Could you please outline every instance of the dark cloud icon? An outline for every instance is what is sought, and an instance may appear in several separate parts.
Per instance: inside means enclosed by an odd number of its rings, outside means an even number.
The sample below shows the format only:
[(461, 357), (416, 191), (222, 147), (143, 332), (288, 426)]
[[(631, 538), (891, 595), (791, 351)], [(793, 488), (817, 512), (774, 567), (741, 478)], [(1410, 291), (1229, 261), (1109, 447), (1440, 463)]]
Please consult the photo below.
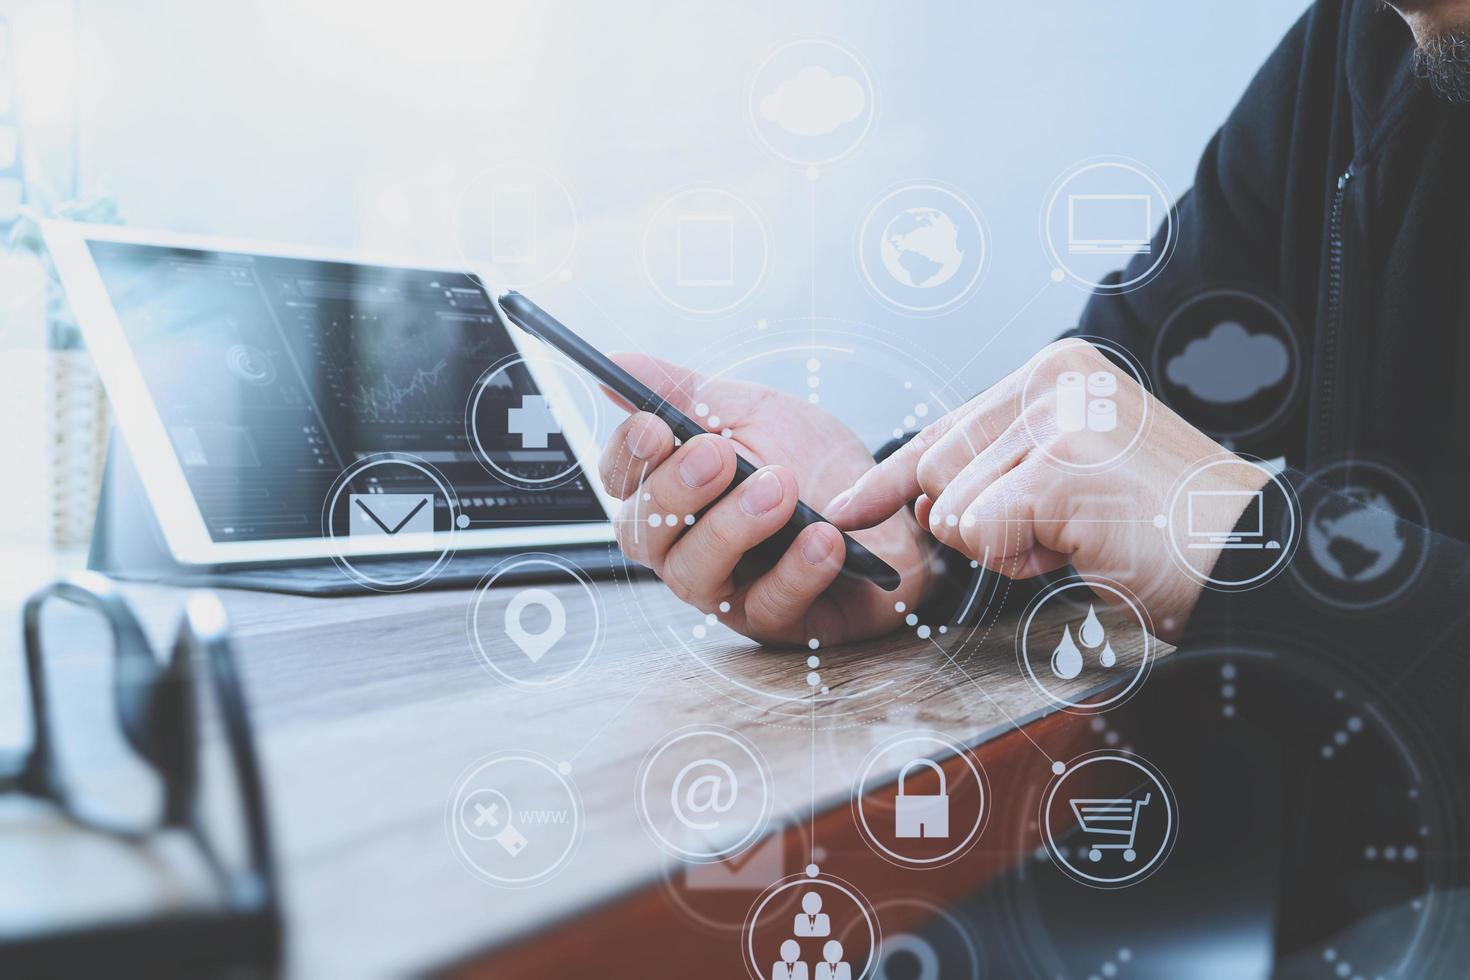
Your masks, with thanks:
[(1216, 403), (1238, 403), (1281, 381), (1290, 367), (1290, 356), (1284, 341), (1270, 334), (1251, 334), (1239, 322), (1227, 321), (1218, 324), (1206, 335), (1189, 342), (1181, 353), (1168, 361), (1165, 371), (1168, 382), (1184, 388), (1201, 400)]

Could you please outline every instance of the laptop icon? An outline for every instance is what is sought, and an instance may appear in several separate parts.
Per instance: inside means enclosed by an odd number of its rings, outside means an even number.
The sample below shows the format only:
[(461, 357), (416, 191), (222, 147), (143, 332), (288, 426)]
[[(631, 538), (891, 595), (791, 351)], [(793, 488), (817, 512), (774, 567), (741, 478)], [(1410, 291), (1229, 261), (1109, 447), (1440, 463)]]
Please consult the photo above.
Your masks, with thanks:
[[(1274, 540), (1264, 540), (1264, 491), (1251, 491), (1221, 490), (1200, 490), (1187, 493), (1187, 533), (1189, 538), (1188, 549), (1280, 550), (1280, 543)], [(1236, 500), (1241, 506), (1241, 517), (1233, 531), (1224, 533), (1214, 530), (1202, 529), (1197, 523), (1196, 515), (1213, 503), (1225, 499)]]
[(1152, 198), (1145, 194), (1071, 194), (1067, 201), (1067, 249), (1070, 254), (1147, 254), (1151, 251), (1152, 217)]

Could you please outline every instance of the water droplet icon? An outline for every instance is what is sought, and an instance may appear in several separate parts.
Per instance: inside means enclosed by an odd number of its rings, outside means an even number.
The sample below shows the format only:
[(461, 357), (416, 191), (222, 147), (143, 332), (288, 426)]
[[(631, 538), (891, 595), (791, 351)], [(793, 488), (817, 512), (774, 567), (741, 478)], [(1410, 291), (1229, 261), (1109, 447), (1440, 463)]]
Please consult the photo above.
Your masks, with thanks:
[(1109, 641), (1104, 647), (1099, 656), (1099, 661), (1102, 667), (1107, 668), (1113, 667), (1116, 663), (1117, 657)]
[(1072, 679), (1079, 675), (1083, 666), (1083, 660), (1082, 655), (1072, 638), (1069, 626), (1064, 626), (1064, 633), (1063, 637), (1055, 649), (1052, 657), (1051, 666), (1055, 675), (1063, 679)]
[(1087, 616), (1079, 631), (1079, 637), (1082, 643), (1089, 648), (1102, 645), (1106, 638), (1105, 629), (1096, 615), (1095, 608), (1090, 604)]

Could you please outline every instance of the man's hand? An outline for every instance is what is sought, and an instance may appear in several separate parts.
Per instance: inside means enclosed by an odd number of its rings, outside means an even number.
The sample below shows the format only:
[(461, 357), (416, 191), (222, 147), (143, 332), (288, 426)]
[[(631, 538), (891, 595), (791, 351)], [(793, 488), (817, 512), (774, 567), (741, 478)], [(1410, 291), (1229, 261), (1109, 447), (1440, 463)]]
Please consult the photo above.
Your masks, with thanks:
[[(903, 620), (894, 603), (903, 601), (910, 610), (918, 603), (927, 581), (926, 537), (905, 509), (876, 518), (856, 538), (900, 572), (904, 584), (889, 594), (866, 582), (838, 576), (845, 557), (840, 533), (828, 523), (806, 527), (773, 568), (744, 554), (782, 527), (791, 516), (799, 497), (819, 510), (873, 465), (872, 457), (856, 435), (827, 413), (796, 397), (751, 383), (703, 379), (685, 369), (644, 355), (617, 355), (614, 359), (675, 407), (691, 417), (698, 402), (732, 435), (703, 434), (676, 448), (670, 427), (649, 413), (634, 413), (618, 427), (601, 459), (600, 475), (609, 492), (625, 502), (616, 523), (617, 541), (629, 557), (653, 569), (679, 598), (706, 612), (717, 613), (727, 626), (763, 642), (804, 644), (813, 637), (826, 645), (886, 632)], [(737, 452), (761, 469), (691, 524), (685, 521), (717, 499), (733, 478)], [(649, 520), (651, 515), (673, 514), (675, 522)]]
[[(1198, 598), (1199, 585), (1172, 564), (1165, 532), (1152, 525), (1175, 482), (1199, 460), (1226, 452), (1222, 447), (1169, 410), (1085, 341), (1069, 340), (1054, 343), (993, 388), (928, 426), (831, 504), (826, 515), (841, 529), (863, 528), (885, 520), (913, 500), (917, 517), (939, 541), (1014, 578), (1029, 578), (1071, 563), (1079, 573), (1101, 575), (1120, 581), (1142, 600), (1161, 636), (1171, 639), (1181, 632)], [(1062, 431), (1057, 419), (1056, 376), (1066, 370), (1087, 375), (1103, 370), (1117, 377), (1117, 426), (1110, 432)], [(1268, 478), (1254, 467), (1219, 467), (1216, 479), (1242, 482), (1216, 489), (1254, 491)], [(1229, 532), (1240, 516), (1240, 507), (1226, 502), (1214, 514), (1196, 515), (1198, 524)], [(1137, 446), (1127, 449), (1145, 412), (1152, 418)], [(1116, 465), (1098, 465), (1121, 454)]]

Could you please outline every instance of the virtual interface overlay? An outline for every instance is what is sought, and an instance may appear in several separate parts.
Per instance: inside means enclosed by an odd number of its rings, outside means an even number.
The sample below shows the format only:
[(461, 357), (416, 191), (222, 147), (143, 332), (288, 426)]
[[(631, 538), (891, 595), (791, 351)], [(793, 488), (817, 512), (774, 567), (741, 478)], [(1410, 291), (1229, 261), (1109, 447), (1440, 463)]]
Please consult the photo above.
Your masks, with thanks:
[[(500, 480), (478, 460), (466, 434), (466, 412), (477, 381), (486, 368), (515, 351), (481, 289), (463, 275), (124, 243), (88, 243), (213, 541), (248, 541), (311, 537), (320, 534), (324, 500), (336, 476), (361, 457), (384, 452), (410, 453), (433, 465), (454, 487), (462, 514), (481, 526), (600, 521), (606, 519), (581, 470), (545, 489), (525, 489)], [(492, 461), (514, 460), (516, 476), (563, 473), (573, 466), (572, 452), (522, 363), (498, 373), (475, 404), (480, 447)], [(354, 492), (423, 491), (426, 487), (394, 485), (412, 472), (398, 467), (371, 470)], [(448, 503), (434, 497), (434, 530), (450, 530)], [(544, 420), (533, 434), (514, 421), (529, 414)]]

